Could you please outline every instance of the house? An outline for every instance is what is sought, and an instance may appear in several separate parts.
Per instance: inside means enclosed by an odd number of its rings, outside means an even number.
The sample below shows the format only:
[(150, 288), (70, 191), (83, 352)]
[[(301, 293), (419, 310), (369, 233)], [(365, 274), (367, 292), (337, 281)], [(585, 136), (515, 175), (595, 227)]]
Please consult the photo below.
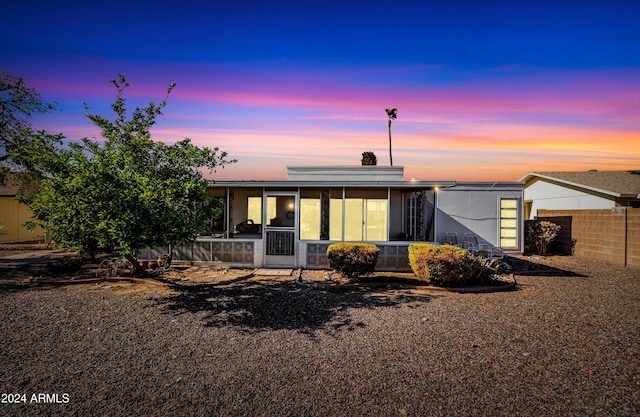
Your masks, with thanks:
[[(195, 262), (220, 262), (239, 267), (284, 267), (327, 268), (326, 251), (329, 244), (342, 241), (369, 242), (377, 244), (380, 249), (378, 270), (408, 270), (408, 247), (411, 242), (446, 242), (446, 232), (456, 232), (463, 238), (465, 233), (474, 233), (482, 242), (501, 247), (506, 251), (522, 252), (523, 187), (522, 183), (497, 183), (405, 180), (403, 166), (343, 166), (287, 167), (287, 180), (271, 181), (217, 181), (211, 184), (210, 194), (224, 200), (222, 215), (212, 221), (210, 236), (202, 236), (193, 244), (172, 249), (173, 260)], [(169, 248), (157, 248), (143, 255), (152, 259)]]
[(18, 202), (16, 196), (22, 191), (22, 187), (15, 181), (9, 178), (6, 184), (0, 186), (0, 243), (15, 243), (24, 242), (41, 241), (45, 238), (43, 230), (39, 227), (32, 231), (29, 230), (23, 225), (32, 218), (31, 212), (27, 206)]
[(524, 183), (525, 213), (525, 219), (532, 219), (536, 217), (538, 209), (555, 210), (603, 209), (619, 207), (640, 207), (640, 170), (620, 171), (605, 171), (589, 170), (591, 171), (555, 172), (530, 172), (519, 180)]

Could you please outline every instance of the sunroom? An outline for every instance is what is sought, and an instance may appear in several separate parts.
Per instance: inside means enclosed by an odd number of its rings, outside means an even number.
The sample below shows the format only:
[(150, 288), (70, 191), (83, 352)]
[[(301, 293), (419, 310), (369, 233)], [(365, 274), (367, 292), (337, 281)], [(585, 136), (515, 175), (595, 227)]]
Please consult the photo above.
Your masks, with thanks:
[[(287, 179), (280, 181), (215, 181), (210, 189), (210, 195), (222, 198), (223, 208), (220, 217), (212, 219), (210, 236), (201, 236), (193, 244), (172, 249), (174, 259), (198, 263), (220, 262), (235, 267), (250, 267), (327, 268), (326, 250), (330, 243), (345, 241), (376, 243), (380, 250), (377, 268), (381, 270), (408, 270), (408, 247), (411, 242), (444, 242), (445, 232), (456, 231), (463, 233), (478, 230), (483, 232), (481, 239), (495, 245), (499, 244), (499, 207), (501, 195), (516, 196), (515, 201), (521, 205), (522, 184), (516, 183), (473, 183), (462, 186), (454, 181), (427, 181), (405, 180), (403, 167), (391, 166), (322, 166), (318, 167), (287, 167)], [(520, 239), (516, 239), (511, 249), (520, 251)], [(475, 202), (474, 207), (467, 205), (472, 194)], [(484, 218), (475, 220), (474, 210)], [(448, 212), (442, 210), (439, 200), (444, 203)], [(497, 227), (496, 234), (488, 230)], [(446, 230), (440, 228), (440, 224), (446, 225)], [(457, 188), (459, 192), (447, 194)]]

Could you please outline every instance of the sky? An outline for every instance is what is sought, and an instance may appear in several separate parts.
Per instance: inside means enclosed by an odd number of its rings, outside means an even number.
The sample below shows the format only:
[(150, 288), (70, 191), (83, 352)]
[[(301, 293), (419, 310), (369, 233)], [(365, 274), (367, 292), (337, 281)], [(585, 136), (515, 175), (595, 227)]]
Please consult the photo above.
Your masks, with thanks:
[(532, 1), (333, 1), (183, 1), (35, 2), (26, 0), (3, 5), (0, 29), (0, 69), (24, 78), (48, 102), (58, 102), (59, 111), (34, 117), (33, 126), (75, 140), (85, 137), (100, 139), (100, 133), (86, 117), (83, 102), (95, 113), (112, 117), (110, 106), (117, 92), (109, 81), (124, 73), (131, 86), (125, 93), (129, 109), (162, 101), (171, 82), (177, 83), (160, 118), (152, 130), (153, 139), (169, 143), (189, 137), (198, 146), (217, 147), (239, 161), (206, 176), (218, 180), (285, 180), (287, 166), (316, 165), (359, 165), (364, 151), (374, 151), (380, 165), (390, 165), (387, 108), (398, 108), (398, 116), (391, 125), (393, 166), (404, 166), (406, 180), (516, 181), (531, 171), (615, 170), (640, 169), (640, 2), (632, 0)]

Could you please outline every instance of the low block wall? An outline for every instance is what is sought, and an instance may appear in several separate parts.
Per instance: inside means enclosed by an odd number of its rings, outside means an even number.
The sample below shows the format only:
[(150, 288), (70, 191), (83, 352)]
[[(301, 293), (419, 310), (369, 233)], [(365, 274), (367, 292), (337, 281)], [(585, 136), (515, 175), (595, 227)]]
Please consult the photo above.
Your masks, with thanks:
[(574, 243), (574, 255), (604, 260), (626, 266), (640, 266), (640, 209), (621, 207), (620, 208), (589, 210), (538, 210), (538, 218), (552, 221), (556, 220), (565, 230), (565, 233), (561, 230), (557, 246), (561, 253), (565, 253), (568, 239), (565, 228), (570, 227), (570, 238)]
[[(207, 264), (217, 262), (221, 262), (236, 267), (245, 267), (249, 268), (253, 267), (256, 262), (255, 255), (256, 250), (262, 251), (261, 241), (251, 240), (227, 239), (228, 240), (202, 238), (191, 244), (172, 248), (171, 252), (173, 256), (172, 261), (187, 262), (198, 264)], [(144, 250), (140, 255), (140, 259), (155, 259), (165, 253), (170, 253), (170, 248), (166, 247)]]
[[(408, 253), (409, 242), (385, 242), (376, 244), (380, 250), (376, 267), (376, 271), (411, 271), (409, 264)], [(325, 269), (329, 267), (326, 255), (327, 248), (332, 243), (318, 242), (309, 242), (304, 244), (304, 256), (306, 260), (305, 267), (311, 269)]]
[[(163, 254), (170, 253), (170, 248), (173, 256), (172, 261), (187, 262), (197, 264), (208, 264), (219, 262), (235, 267), (260, 267), (264, 265), (262, 240), (254, 239), (234, 239), (198, 238), (194, 243), (173, 248), (161, 247), (145, 250), (138, 256), (142, 259), (154, 260)], [(411, 242), (386, 242), (377, 244), (380, 250), (376, 271), (410, 271), (408, 256), (408, 247)], [(324, 269), (328, 268), (326, 253), (328, 246), (333, 242), (301, 242), (298, 246), (298, 266), (311, 269)]]

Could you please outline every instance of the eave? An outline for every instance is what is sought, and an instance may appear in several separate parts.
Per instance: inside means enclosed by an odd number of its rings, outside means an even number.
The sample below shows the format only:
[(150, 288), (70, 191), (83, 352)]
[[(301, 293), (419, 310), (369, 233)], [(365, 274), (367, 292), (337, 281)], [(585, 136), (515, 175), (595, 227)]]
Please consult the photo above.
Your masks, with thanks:
[(445, 188), (454, 187), (457, 183), (451, 180), (441, 181), (419, 181), (415, 180), (399, 181), (343, 181), (339, 182), (333, 181), (301, 181), (283, 180), (279, 181), (259, 180), (249, 180), (245, 181), (210, 181), (210, 186), (215, 187), (244, 188), (288, 188), (292, 189), (299, 188), (383, 188), (410, 189), (424, 189)]
[(528, 182), (534, 179), (542, 179), (550, 181), (554, 183), (567, 185), (576, 188), (590, 191), (606, 195), (617, 198), (638, 198), (638, 194), (625, 194), (609, 190), (607, 190), (575, 182), (562, 179), (555, 177), (537, 173), (533, 172), (529, 172), (528, 174), (522, 177), (519, 181), (525, 183), (525, 189)]

